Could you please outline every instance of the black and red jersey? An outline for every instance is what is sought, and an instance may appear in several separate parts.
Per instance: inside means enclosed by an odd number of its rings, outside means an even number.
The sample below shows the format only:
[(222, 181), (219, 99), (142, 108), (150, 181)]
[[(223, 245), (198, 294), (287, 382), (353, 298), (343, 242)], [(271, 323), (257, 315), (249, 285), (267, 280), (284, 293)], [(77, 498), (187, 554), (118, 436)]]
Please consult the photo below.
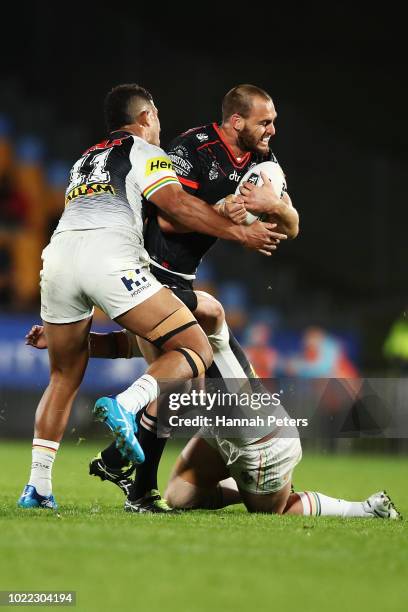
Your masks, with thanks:
[[(229, 194), (234, 193), (241, 178), (252, 166), (267, 160), (276, 160), (271, 150), (265, 157), (258, 153), (248, 152), (238, 159), (223, 138), (217, 124), (213, 123), (208, 125), (192, 129), (175, 138), (167, 149), (177, 175), (185, 190), (212, 205)], [(202, 258), (217, 239), (211, 236), (194, 232), (176, 234), (162, 232), (157, 221), (157, 209), (153, 205), (149, 212), (145, 230), (145, 246), (152, 260), (168, 270), (193, 276)]]

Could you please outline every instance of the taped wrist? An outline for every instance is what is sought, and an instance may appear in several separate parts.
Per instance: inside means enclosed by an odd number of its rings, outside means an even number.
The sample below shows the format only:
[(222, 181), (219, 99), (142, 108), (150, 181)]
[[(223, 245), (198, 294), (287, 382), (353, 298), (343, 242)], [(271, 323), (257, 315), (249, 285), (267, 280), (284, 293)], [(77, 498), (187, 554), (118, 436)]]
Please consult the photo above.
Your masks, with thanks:
[(225, 208), (226, 204), (225, 199), (224, 197), (217, 205), (217, 211), (220, 215), (225, 217), (226, 215)]
[(234, 199), (234, 194), (229, 194), (218, 202), (216, 206), (217, 206), (217, 210), (220, 215), (225, 217), (229, 217), (228, 212), (226, 209), (227, 204), (233, 203)]

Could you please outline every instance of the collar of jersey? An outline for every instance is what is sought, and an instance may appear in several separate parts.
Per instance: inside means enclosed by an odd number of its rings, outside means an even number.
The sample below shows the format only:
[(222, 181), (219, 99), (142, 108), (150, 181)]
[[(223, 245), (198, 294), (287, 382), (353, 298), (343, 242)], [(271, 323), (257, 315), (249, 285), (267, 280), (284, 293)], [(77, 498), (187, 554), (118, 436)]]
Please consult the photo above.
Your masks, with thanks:
[(237, 158), (234, 154), (230, 146), (224, 139), (219, 129), (219, 126), (214, 122), (212, 126), (219, 138), (222, 143), (227, 150), (228, 153), (234, 166), (241, 168), (245, 166), (248, 162), (251, 156), (251, 152), (246, 152), (241, 158), (239, 162)]

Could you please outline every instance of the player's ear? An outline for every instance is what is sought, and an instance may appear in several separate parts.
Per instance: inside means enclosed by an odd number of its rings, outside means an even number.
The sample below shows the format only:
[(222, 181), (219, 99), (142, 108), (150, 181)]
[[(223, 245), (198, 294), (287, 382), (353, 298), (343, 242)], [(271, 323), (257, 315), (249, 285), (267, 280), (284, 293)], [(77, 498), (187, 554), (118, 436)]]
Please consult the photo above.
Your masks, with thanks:
[(230, 118), (230, 122), (232, 126), (235, 130), (239, 132), (243, 129), (245, 121), (243, 117), (237, 113), (234, 113)]
[(150, 127), (150, 126), (152, 122), (152, 111), (149, 109), (144, 109), (139, 113), (137, 121), (141, 126), (146, 127)]

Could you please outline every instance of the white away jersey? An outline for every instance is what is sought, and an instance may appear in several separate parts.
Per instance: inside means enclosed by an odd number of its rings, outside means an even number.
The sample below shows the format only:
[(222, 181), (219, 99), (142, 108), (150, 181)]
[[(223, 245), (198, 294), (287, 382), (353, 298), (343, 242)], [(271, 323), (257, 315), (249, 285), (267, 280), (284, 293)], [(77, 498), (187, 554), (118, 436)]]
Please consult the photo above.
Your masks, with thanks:
[(70, 230), (83, 230), (100, 228), (119, 227), (133, 231), (143, 245), (142, 198), (149, 199), (154, 193), (169, 183), (179, 184), (177, 176), (173, 169), (171, 160), (161, 148), (150, 144), (142, 139), (127, 132), (119, 131), (111, 134), (110, 138), (88, 149), (71, 169), (70, 182), (66, 191), (65, 209), (54, 233)]

